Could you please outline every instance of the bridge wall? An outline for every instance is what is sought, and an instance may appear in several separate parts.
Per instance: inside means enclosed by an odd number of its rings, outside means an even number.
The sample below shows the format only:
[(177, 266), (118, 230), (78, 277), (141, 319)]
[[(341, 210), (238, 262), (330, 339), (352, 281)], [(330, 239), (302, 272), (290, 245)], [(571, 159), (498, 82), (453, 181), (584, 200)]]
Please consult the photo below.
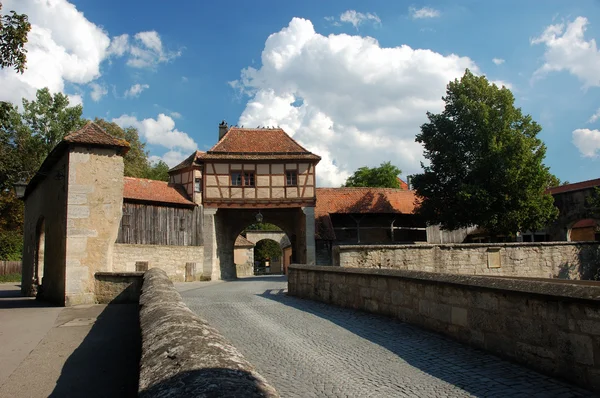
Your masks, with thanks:
[(600, 244), (596, 242), (540, 242), (536, 243), (502, 243), (492, 244), (388, 245), (384, 246), (350, 245), (334, 247), (334, 265), (352, 268), (386, 268), (457, 274), (533, 277), (542, 278), (577, 279), (596, 279), (600, 277)]
[(566, 379), (585, 388), (600, 391), (600, 282), (551, 280), (481, 276), (456, 275), (387, 269), (353, 269), (347, 268), (291, 265), (289, 269), (288, 286), (290, 295), (389, 316), (448, 335), (457, 340), (488, 351), (505, 358), (519, 362), (545, 374)]

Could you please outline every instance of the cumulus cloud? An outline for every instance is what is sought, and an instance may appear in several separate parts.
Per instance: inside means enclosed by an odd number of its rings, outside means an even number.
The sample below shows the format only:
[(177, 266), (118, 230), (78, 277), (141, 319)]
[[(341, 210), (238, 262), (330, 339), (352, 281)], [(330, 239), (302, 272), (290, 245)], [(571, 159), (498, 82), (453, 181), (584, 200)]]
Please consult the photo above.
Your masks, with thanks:
[(433, 8), (427, 7), (425, 7), (418, 9), (414, 7), (409, 7), (409, 13), (412, 19), (437, 18), (436, 17), (441, 17), (441, 12), (438, 10)]
[(93, 101), (97, 102), (104, 96), (108, 93), (106, 86), (100, 84), (95, 82), (93, 82), (88, 85), (93, 89), (90, 93), (90, 95)]
[(137, 128), (141, 136), (150, 144), (157, 145), (171, 149), (178, 148), (184, 150), (195, 150), (198, 146), (189, 135), (176, 129), (174, 119), (162, 113), (155, 119), (149, 118), (141, 120), (134, 116), (125, 114), (111, 120), (115, 123), (123, 128), (131, 126)]
[(600, 108), (598, 108), (598, 110), (592, 115), (588, 121), (588, 123), (593, 123), (600, 119)]
[(178, 119), (182, 117), (181, 113), (174, 111), (169, 113), (172, 118)]
[(135, 34), (132, 39), (126, 34), (114, 37), (110, 43), (109, 54), (116, 56), (128, 56), (127, 65), (136, 68), (152, 68), (161, 63), (168, 62), (180, 56), (181, 50), (176, 51), (166, 50), (163, 45), (160, 35), (155, 31), (148, 31)]
[(173, 167), (180, 163), (192, 153), (173, 150), (167, 152), (161, 156), (153, 155), (148, 158), (151, 163), (155, 163), (161, 160), (165, 162), (169, 167)]
[(358, 29), (358, 26), (366, 22), (371, 21), (376, 24), (381, 24), (380, 18), (374, 13), (364, 13), (358, 12), (354, 10), (348, 10), (340, 15), (340, 21), (346, 23), (351, 23), (354, 27)]
[[(23, 74), (19, 74), (8, 68), (0, 69), (0, 101), (7, 101), (20, 104), (22, 98), (33, 99), (37, 90), (47, 86), (52, 93), (64, 92), (67, 83), (86, 85), (92, 83), (101, 76), (101, 65), (109, 57), (128, 56), (127, 63), (135, 67), (151, 66), (161, 62), (165, 62), (177, 56), (178, 52), (166, 51), (161, 44), (159, 35), (155, 32), (142, 32), (135, 35), (131, 43), (128, 35), (117, 36), (111, 40), (107, 32), (87, 19), (74, 5), (65, 0), (2, 0), (3, 12), (11, 10), (28, 15), (32, 28), (28, 35), (27, 52), (27, 68)], [(105, 93), (105, 88), (98, 83), (94, 83), (90, 94), (93, 100), (99, 100)], [(80, 95), (74, 93), (71, 98), (82, 100)]]
[(596, 86), (600, 86), (600, 53), (594, 39), (585, 40), (585, 32), (588, 22), (587, 18), (579, 16), (573, 21), (566, 24), (562, 23), (548, 26), (539, 37), (531, 39), (531, 44), (542, 44), (546, 46), (544, 56), (544, 63), (534, 74), (534, 78), (541, 78), (551, 72), (567, 71), (583, 82), (585, 88)]
[(573, 141), (574, 145), (578, 148), (581, 154), (585, 157), (593, 157), (597, 155), (598, 150), (600, 150), (600, 131), (596, 129), (592, 130), (588, 129), (577, 129), (572, 132)]
[(494, 58), (493, 57), (492, 62), (497, 65), (500, 65), (506, 62), (504, 61), (506, 60), (498, 58)]
[(144, 90), (149, 88), (150, 86), (147, 84), (133, 84), (129, 89), (125, 91), (124, 96), (127, 98), (132, 98), (139, 97), (139, 96)]
[(241, 77), (234, 86), (250, 97), (237, 124), (249, 126), (263, 125), (280, 126), (307, 148), (323, 158), (318, 167), (319, 185), (340, 186), (348, 175), (361, 166), (376, 166), (389, 159), (407, 174), (419, 172), (422, 159), (422, 146), (414, 141), (420, 125), (426, 121), (426, 111), (438, 112), (443, 109), (443, 97), (448, 82), (463, 75), (466, 67), (478, 73), (478, 68), (471, 59), (452, 54), (443, 55), (430, 50), (414, 49), (406, 45), (392, 48), (382, 48), (374, 38), (342, 34), (325, 36), (316, 33), (311, 21), (294, 17), (287, 27), (269, 36), (262, 53), (262, 66), (258, 69), (251, 67), (242, 70)]

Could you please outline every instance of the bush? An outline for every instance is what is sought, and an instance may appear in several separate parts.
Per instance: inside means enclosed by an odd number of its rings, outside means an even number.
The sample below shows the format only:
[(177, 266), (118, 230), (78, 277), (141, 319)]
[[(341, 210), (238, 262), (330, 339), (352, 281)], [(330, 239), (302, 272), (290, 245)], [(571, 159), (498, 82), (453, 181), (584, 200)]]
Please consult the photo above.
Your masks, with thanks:
[(23, 237), (19, 232), (15, 231), (0, 231), (0, 260), (11, 261), (18, 261), (22, 259), (23, 245)]

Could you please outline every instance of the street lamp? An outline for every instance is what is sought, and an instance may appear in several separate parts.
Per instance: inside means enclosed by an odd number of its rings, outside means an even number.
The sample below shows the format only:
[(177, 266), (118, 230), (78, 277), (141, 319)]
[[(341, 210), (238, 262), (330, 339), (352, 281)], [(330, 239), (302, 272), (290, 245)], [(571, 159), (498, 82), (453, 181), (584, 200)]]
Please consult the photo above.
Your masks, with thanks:
[(255, 217), (257, 222), (260, 223), (264, 222), (263, 221), (263, 216), (261, 212), (260, 213), (260, 209), (259, 211), (256, 215)]
[(27, 185), (27, 182), (22, 179), (14, 183), (14, 187), (16, 195), (18, 199), (22, 199), (24, 197)]

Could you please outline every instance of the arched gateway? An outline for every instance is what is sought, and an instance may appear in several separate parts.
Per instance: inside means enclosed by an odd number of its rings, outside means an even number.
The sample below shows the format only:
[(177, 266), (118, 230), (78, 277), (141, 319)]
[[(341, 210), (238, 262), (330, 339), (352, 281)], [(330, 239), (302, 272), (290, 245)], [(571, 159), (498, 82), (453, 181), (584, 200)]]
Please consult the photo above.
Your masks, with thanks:
[(170, 183), (184, 185), (188, 192), (193, 191), (193, 201), (203, 208), (202, 220), (204, 247), (202, 273), (204, 278), (219, 279), (229, 279), (237, 277), (233, 254), (234, 244), (237, 237), (247, 225), (260, 221), (271, 223), (280, 227), (290, 239), (294, 255), (293, 261), (305, 264), (315, 264), (315, 224), (314, 209), (316, 202), (315, 179), (315, 167), (321, 158), (306, 150), (279, 128), (261, 128), (251, 129), (235, 127), (230, 128), (223, 121), (219, 127), (219, 142), (206, 152), (197, 151), (179, 165), (170, 170)]

